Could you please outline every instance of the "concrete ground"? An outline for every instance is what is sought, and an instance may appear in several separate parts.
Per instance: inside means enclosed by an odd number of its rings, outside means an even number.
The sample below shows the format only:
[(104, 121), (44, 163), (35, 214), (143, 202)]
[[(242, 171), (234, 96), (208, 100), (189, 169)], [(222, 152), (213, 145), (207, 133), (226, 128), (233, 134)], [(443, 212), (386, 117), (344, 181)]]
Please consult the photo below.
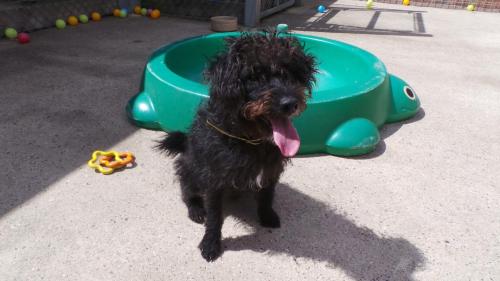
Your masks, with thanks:
[[(412, 120), (386, 126), (382, 132), (383, 140), (376, 151), (368, 156), (353, 158), (327, 156), (301, 157), (293, 160), (277, 189), (276, 208), (282, 219), (282, 228), (273, 231), (257, 226), (252, 200), (244, 199), (229, 204), (223, 231), (225, 252), (216, 262), (208, 264), (200, 256), (197, 246), (204, 228), (188, 220), (172, 170), (172, 160), (159, 155), (150, 148), (162, 133), (136, 128), (127, 122), (124, 111), (127, 100), (137, 91), (144, 62), (156, 47), (185, 37), (208, 33), (208, 23), (168, 18), (153, 21), (142, 18), (111, 19), (63, 30), (50, 29), (32, 33), (32, 44), (21, 45), (5, 40), (0, 40), (0, 168), (0, 280), (383, 280), (500, 280), (500, 80), (497, 73), (500, 68), (500, 14), (376, 4), (374, 12), (352, 8), (364, 3), (340, 1), (325, 15), (319, 17), (307, 9), (293, 9), (268, 19), (264, 23), (288, 22), (295, 30), (341, 40), (364, 48), (381, 58), (391, 72), (401, 76), (413, 86), (422, 101), (423, 110)], [(138, 166), (109, 176), (94, 173), (85, 163), (94, 149), (112, 149), (135, 152)]]

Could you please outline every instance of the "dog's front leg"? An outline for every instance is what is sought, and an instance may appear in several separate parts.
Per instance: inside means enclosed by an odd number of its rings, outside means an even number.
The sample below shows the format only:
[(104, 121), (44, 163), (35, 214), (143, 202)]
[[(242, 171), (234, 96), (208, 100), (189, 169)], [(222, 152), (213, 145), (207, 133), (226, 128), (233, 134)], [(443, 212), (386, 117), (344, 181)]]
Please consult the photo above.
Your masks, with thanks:
[(221, 251), (221, 230), (223, 222), (222, 211), (222, 200), (223, 190), (215, 190), (207, 192), (204, 198), (204, 203), (206, 214), (205, 229), (205, 233), (203, 238), (199, 246), (202, 255), (205, 260), (209, 261), (213, 261), (220, 255)]
[(280, 219), (276, 212), (273, 210), (272, 206), (274, 195), (275, 187), (275, 183), (270, 185), (263, 188), (259, 190), (257, 196), (258, 210), (258, 215), (261, 225), (265, 227), (276, 228), (280, 228)]

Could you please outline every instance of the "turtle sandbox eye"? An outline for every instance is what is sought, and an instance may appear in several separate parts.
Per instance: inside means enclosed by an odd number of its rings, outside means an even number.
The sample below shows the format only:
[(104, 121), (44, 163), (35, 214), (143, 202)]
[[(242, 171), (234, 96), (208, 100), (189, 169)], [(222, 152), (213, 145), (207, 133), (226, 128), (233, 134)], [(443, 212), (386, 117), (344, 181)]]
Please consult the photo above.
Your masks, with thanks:
[(413, 90), (413, 89), (408, 86), (404, 86), (403, 91), (408, 98), (412, 100), (415, 100), (416, 96)]

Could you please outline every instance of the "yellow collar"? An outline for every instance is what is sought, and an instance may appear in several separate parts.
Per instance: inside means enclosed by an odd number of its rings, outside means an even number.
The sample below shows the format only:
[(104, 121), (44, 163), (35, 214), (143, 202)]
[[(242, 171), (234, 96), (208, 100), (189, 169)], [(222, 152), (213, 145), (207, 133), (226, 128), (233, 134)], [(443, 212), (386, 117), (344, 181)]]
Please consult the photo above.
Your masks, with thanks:
[(252, 145), (257, 145), (261, 144), (263, 140), (261, 139), (253, 139), (253, 140), (240, 137), (233, 135), (225, 131), (208, 121), (208, 118), (206, 121), (206, 124), (214, 129), (220, 133), (229, 137), (240, 140)]

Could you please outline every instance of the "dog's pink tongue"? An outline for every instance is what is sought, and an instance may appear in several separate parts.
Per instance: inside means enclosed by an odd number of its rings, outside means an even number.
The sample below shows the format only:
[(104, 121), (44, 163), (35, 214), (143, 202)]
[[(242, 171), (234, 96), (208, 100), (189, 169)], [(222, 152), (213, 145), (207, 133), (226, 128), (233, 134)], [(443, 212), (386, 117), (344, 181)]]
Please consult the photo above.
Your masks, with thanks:
[(283, 156), (288, 157), (294, 156), (297, 152), (300, 146), (300, 139), (298, 135), (296, 130), (288, 118), (274, 118), (270, 120), (272, 125), (274, 142), (279, 148)]

